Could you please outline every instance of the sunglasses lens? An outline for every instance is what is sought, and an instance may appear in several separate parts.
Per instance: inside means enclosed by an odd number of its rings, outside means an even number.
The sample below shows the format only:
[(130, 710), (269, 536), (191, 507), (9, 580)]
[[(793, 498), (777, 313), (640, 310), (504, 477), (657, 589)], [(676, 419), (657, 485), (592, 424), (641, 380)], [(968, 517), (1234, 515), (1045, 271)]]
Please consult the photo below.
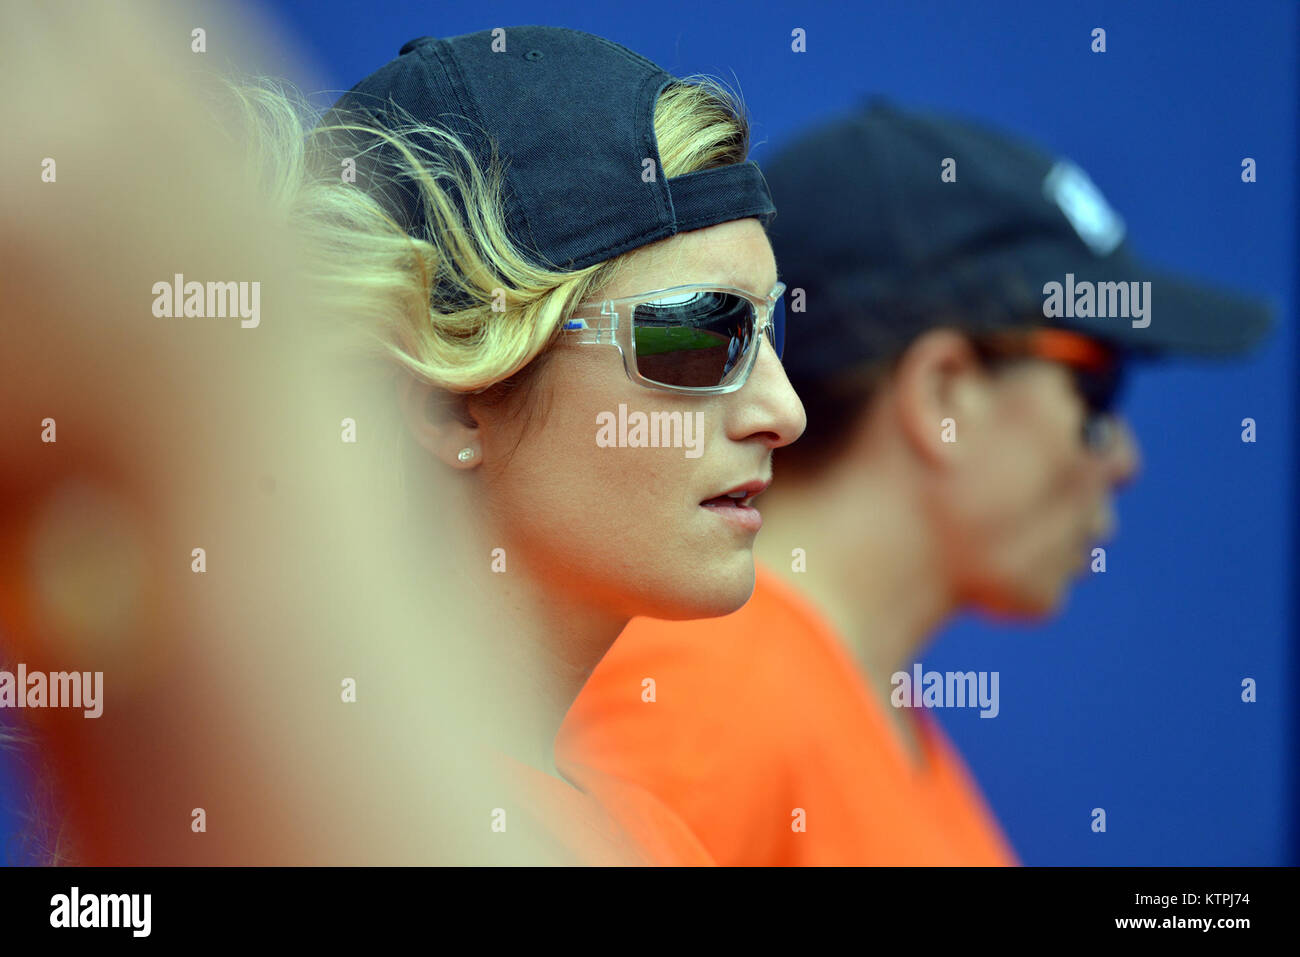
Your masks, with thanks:
[(755, 306), (742, 296), (718, 291), (702, 291), (669, 296), (639, 304), (633, 314), (633, 333), (638, 373), (647, 379), (664, 385), (695, 388), (727, 385), (743, 367), (753, 341), (756, 322)]
[(1113, 410), (1122, 384), (1122, 367), (1117, 361), (1104, 371), (1090, 372), (1076, 369), (1076, 378), (1081, 392), (1091, 411), (1098, 414), (1108, 414)]
[(1085, 445), (1100, 452), (1108, 448), (1114, 434), (1114, 423), (1112, 416), (1122, 382), (1122, 364), (1116, 362), (1103, 372), (1087, 372), (1076, 369), (1076, 381), (1088, 407), (1088, 415), (1085, 420), (1083, 434)]
[(1108, 415), (1092, 414), (1085, 421), (1083, 429), (1083, 438), (1086, 446), (1097, 451), (1104, 451), (1110, 444), (1113, 434), (1113, 421)]

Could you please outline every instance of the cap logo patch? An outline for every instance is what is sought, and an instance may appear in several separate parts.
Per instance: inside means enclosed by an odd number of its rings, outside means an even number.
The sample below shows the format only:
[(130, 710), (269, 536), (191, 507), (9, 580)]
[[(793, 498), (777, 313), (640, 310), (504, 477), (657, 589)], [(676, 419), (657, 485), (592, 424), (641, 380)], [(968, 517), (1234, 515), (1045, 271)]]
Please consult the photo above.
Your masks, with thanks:
[(1107, 256), (1119, 245), (1125, 234), (1125, 224), (1084, 171), (1069, 161), (1061, 160), (1054, 165), (1045, 177), (1043, 183), (1044, 195), (1059, 207), (1083, 242), (1099, 257)]

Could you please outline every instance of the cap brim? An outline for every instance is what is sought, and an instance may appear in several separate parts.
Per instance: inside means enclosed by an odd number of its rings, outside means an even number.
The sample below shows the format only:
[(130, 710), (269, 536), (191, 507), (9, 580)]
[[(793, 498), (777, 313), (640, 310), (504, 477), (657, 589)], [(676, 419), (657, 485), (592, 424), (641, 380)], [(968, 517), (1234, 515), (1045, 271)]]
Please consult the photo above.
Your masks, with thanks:
[(1127, 350), (1151, 354), (1225, 357), (1243, 354), (1257, 344), (1273, 326), (1273, 311), (1267, 303), (1161, 271), (1147, 269), (1142, 271), (1141, 281), (1151, 283), (1144, 304), (1148, 309), (1145, 326), (1135, 326), (1132, 320), (1118, 318), (1062, 320), (1070, 327), (1104, 336)]
[[(1045, 315), (1048, 324), (1086, 334), (1133, 353), (1152, 355), (1227, 357), (1246, 353), (1266, 335), (1274, 323), (1274, 309), (1270, 303), (1150, 267), (1131, 255), (1126, 244), (1106, 259), (1090, 259), (1076, 250), (1042, 243), (1014, 253), (1001, 252), (1026, 277), (1046, 277), (1061, 285), (1061, 312), (1074, 313), (1083, 284), (1092, 284), (1092, 316)], [(1101, 314), (1097, 283), (1126, 283), (1133, 292), (1132, 282), (1151, 284), (1135, 287), (1140, 299), (1131, 300), (1120, 315)], [(1068, 296), (1067, 274), (1071, 277), (1075, 297)], [(1139, 302), (1144, 315), (1138, 319), (1134, 314)], [(1043, 291), (1040, 303), (1046, 303), (1047, 295)], [(1117, 305), (1108, 298), (1107, 307)], [(1043, 290), (1041, 282), (1033, 289)]]

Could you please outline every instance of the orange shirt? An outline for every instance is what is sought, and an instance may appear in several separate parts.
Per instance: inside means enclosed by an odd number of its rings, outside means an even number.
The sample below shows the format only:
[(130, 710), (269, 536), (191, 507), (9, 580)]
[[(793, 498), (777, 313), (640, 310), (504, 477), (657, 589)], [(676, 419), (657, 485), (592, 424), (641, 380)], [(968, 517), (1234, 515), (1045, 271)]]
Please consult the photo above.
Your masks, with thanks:
[[(568, 714), (556, 742), (556, 763), (579, 762), (645, 787), (682, 818), (720, 865), (1010, 865), (1019, 863), (965, 766), (936, 721), (921, 709), (916, 711), (926, 766), (915, 769), (878, 700), (831, 626), (804, 597), (760, 565), (754, 594), (744, 608), (723, 618), (676, 622), (634, 618), (594, 672)], [(645, 678), (654, 680), (654, 701), (645, 701)]]

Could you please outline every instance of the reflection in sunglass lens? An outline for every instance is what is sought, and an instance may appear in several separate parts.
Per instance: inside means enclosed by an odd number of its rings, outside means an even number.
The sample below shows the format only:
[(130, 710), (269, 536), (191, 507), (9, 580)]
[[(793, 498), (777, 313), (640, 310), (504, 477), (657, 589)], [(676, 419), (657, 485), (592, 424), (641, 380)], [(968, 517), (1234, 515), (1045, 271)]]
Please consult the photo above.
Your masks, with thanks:
[(715, 291), (705, 291), (669, 296), (637, 305), (633, 317), (633, 331), (638, 373), (646, 378), (662, 384), (683, 387), (709, 387), (727, 384), (743, 365), (751, 347), (756, 323), (755, 308), (749, 300), (734, 294)]

